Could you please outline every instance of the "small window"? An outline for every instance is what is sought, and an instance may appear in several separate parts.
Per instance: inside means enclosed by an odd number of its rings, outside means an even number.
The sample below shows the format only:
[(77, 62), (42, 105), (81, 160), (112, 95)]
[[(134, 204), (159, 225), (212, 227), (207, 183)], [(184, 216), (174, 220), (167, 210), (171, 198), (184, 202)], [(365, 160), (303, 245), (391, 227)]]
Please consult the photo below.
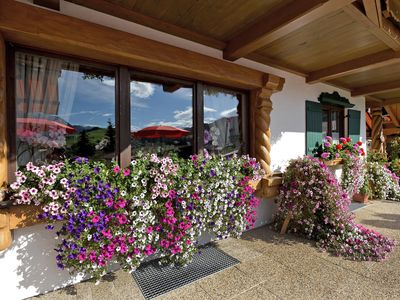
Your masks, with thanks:
[(74, 156), (83, 156), (95, 159), (112, 159), (115, 154), (115, 91), (114, 72), (97, 69), (90, 66), (65, 59), (61, 59), (21, 52), (15, 52), (15, 71), (16, 153), (17, 167), (23, 166), (30, 161), (35, 163), (48, 162)]
[(323, 105), (322, 108), (322, 132), (323, 136), (331, 136), (335, 141), (339, 141), (339, 138), (344, 136), (344, 108), (335, 106)]

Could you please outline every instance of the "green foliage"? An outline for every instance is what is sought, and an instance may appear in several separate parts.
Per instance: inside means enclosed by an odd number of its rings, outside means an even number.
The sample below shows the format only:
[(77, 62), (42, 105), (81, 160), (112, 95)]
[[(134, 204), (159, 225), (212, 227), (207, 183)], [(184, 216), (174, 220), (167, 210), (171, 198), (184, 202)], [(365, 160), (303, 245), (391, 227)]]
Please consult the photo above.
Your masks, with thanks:
[(387, 150), (390, 160), (394, 160), (399, 158), (400, 154), (400, 137), (396, 137), (390, 141), (387, 145)]
[(386, 163), (388, 160), (386, 154), (380, 152), (375, 150), (369, 150), (367, 154), (367, 161), (370, 162)]
[(367, 195), (368, 197), (372, 197), (372, 192), (370, 187), (368, 178), (366, 177), (365, 176), (363, 184), (359, 190), (359, 193), (363, 195)]
[(114, 152), (115, 148), (115, 129), (112, 124), (110, 120), (109, 119), (107, 129), (105, 135), (105, 136), (108, 140), (108, 142), (104, 149), (105, 152)]

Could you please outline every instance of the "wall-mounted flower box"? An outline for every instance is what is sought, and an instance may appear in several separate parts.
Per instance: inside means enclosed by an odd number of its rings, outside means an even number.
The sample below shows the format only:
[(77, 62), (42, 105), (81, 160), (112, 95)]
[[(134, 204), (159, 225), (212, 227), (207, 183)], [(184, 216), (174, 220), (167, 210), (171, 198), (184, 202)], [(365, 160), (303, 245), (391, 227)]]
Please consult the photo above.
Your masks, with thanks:
[(11, 230), (32, 226), (38, 224), (45, 222), (37, 218), (38, 215), (41, 211), (41, 206), (25, 205), (20, 205), (18, 206), (12, 206), (8, 208), (0, 209), (0, 250), (4, 250), (10, 246), (12, 242)]
[(343, 164), (343, 160), (342, 158), (338, 158), (336, 159), (331, 160), (327, 161), (324, 161), (324, 164), (329, 167), (330, 166), (334, 166)]
[(282, 184), (282, 174), (273, 174), (275, 175), (269, 177), (265, 177), (257, 181), (253, 181), (251, 184), (252, 188), (256, 189), (256, 195), (260, 200), (272, 198), (278, 196), (280, 187)]

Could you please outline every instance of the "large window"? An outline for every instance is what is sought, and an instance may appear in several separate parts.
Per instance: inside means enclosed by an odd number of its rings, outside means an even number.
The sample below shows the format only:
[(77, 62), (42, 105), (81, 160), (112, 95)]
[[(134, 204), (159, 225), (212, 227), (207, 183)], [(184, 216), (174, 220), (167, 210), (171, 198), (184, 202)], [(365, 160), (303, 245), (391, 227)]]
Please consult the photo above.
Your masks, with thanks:
[(31, 161), (36, 163), (53, 161), (72, 156), (83, 156), (98, 159), (110, 159), (114, 157), (115, 145), (115, 103), (114, 72), (102, 70), (97, 68), (70, 60), (22, 52), (15, 52), (15, 68), (16, 156), (17, 166), (22, 166)]
[(77, 156), (83, 156), (93, 159), (118, 160), (124, 165), (141, 152), (165, 155), (173, 152), (183, 158), (206, 149), (212, 153), (228, 154), (246, 152), (247, 123), (246, 101), (244, 93), (194, 81), (189, 81), (140, 72), (123, 66), (111, 66), (78, 59), (18, 48), (9, 50), (15, 59), (15, 64), (11, 67), (9, 81), (13, 87), (10, 91), (9, 111), (15, 119), (11, 118), (9, 123), (10, 157), (10, 179), (15, 168), (24, 166), (30, 161), (39, 164)]

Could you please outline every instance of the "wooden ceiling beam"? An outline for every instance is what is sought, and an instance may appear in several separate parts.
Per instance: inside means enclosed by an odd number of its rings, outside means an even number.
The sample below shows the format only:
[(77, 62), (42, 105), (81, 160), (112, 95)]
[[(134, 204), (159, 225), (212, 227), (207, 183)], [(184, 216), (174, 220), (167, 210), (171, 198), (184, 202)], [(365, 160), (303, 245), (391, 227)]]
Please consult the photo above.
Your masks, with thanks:
[(394, 104), (400, 104), (400, 97), (398, 98), (394, 98), (383, 100), (382, 100), (379, 102), (375, 102), (371, 101), (366, 97), (367, 102), (366, 103), (366, 107), (372, 108), (379, 107), (383, 107)]
[(400, 128), (384, 128), (383, 131), (383, 133), (385, 136), (390, 135), (400, 134)]
[(380, 0), (363, 0), (363, 3), (365, 11), (367, 16), (375, 25), (380, 26), (382, 25), (382, 16)]
[(229, 41), (227, 46), (224, 51), (224, 58), (232, 61), (245, 56), (300, 28), (335, 11), (339, 10), (355, 0), (293, 0), (293, 1), (270, 12), (250, 27), (238, 33)]
[(60, 9), (60, 0), (33, 0), (33, 4), (44, 7), (50, 9), (56, 10), (59, 11)]
[(306, 83), (315, 83), (330, 80), (349, 75), (357, 73), (371, 70), (395, 63), (396, 62), (400, 61), (400, 52), (394, 51), (391, 49), (368, 55), (348, 61), (309, 73), (306, 79)]
[(370, 32), (390, 48), (396, 51), (400, 49), (400, 30), (395, 27), (390, 21), (385, 18), (381, 18), (382, 26), (375, 24), (373, 20), (371, 20), (368, 16), (363, 13), (362, 9), (355, 4), (350, 4), (344, 8), (344, 11), (352, 18), (356, 21), (364, 26)]
[(226, 43), (211, 37), (175, 25), (137, 12), (121, 5), (114, 4), (104, 0), (85, 0), (79, 1), (65, 0), (106, 14), (129, 21), (148, 27), (173, 35), (179, 37), (193, 41), (216, 49), (222, 50), (226, 47)]
[(376, 84), (360, 87), (353, 89), (352, 88), (351, 95), (352, 97), (370, 95), (383, 93), (393, 91), (400, 90), (400, 80), (395, 80), (395, 81)]

